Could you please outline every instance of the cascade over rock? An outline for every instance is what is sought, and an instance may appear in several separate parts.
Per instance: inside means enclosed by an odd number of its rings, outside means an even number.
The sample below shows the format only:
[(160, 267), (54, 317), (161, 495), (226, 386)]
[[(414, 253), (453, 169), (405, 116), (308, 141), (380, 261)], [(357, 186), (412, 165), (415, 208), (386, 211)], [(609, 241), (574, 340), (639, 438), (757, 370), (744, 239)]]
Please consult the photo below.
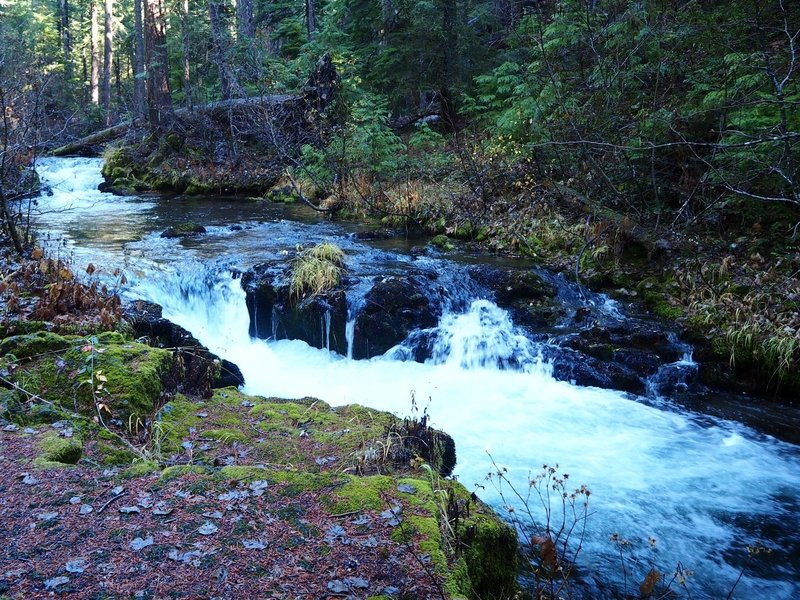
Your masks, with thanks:
[(372, 288), (366, 295), (363, 310), (356, 316), (353, 342), (352, 357), (358, 359), (381, 355), (394, 346), (401, 342), (414, 330), (429, 328), (435, 326), (441, 313), (441, 305), (437, 302), (432, 302), (426, 292), (426, 285), (431, 286), (425, 275), (412, 275), (405, 277), (390, 277), (377, 280)]
[(140, 300), (128, 304), (124, 309), (126, 317), (138, 338), (146, 337), (151, 345), (167, 348), (174, 348), (183, 362), (184, 372), (183, 385), (185, 389), (208, 395), (211, 389), (244, 385), (244, 377), (237, 365), (212, 353), (204, 346), (187, 330), (162, 317), (162, 306), (151, 302)]
[[(294, 339), (301, 340), (316, 348), (325, 348), (348, 356), (347, 320), (354, 320), (351, 354), (354, 359), (363, 359), (381, 355), (405, 339), (412, 331), (434, 327), (442, 313), (441, 304), (445, 291), (435, 284), (435, 274), (420, 272), (402, 276), (392, 276), (373, 280), (363, 298), (357, 298), (356, 285), (360, 280), (354, 277), (343, 280), (343, 287), (298, 299), (291, 296), (288, 268), (282, 262), (274, 261), (257, 265), (243, 274), (242, 279), (250, 321), (250, 335), (263, 339)], [(349, 304), (352, 308), (354, 314), (349, 314)]]

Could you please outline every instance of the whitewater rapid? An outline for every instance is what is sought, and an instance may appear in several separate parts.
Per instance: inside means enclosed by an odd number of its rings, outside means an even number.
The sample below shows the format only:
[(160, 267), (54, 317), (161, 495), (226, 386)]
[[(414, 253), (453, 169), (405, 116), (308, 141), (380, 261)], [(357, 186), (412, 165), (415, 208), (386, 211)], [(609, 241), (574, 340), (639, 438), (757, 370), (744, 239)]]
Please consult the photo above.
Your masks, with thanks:
[[(242, 368), (247, 393), (290, 398), (316, 396), (334, 405), (357, 403), (407, 416), (413, 405), (425, 407), (434, 424), (454, 436), (458, 453), (457, 479), (503, 512), (502, 502), (485, 477), (492, 469), (490, 455), (521, 486), (545, 464), (558, 464), (576, 485), (586, 484), (592, 491), (588, 532), (580, 560), (585, 570), (619, 582), (621, 568), (610, 535), (617, 533), (631, 541), (629, 578), (640, 581), (653, 563), (668, 574), (679, 561), (694, 572), (688, 583), (695, 599), (725, 597), (745, 562), (746, 547), (761, 542), (773, 549), (772, 558), (744, 576), (734, 597), (787, 599), (800, 596), (797, 565), (800, 464), (798, 449), (737, 423), (667, 406), (659, 408), (625, 393), (577, 386), (555, 380), (536, 343), (523, 336), (504, 311), (485, 298), (473, 300), (457, 311), (445, 313), (438, 325), (441, 343), (428, 363), (399, 360), (402, 348), (373, 359), (357, 361), (295, 341), (264, 341), (249, 338), (244, 293), (233, 273), (250, 266), (267, 251), (278, 252), (296, 236), (312, 241), (338, 235), (330, 224), (298, 224), (279, 219), (265, 220), (254, 214), (244, 231), (231, 231), (211, 201), (203, 205), (211, 224), (207, 243), (164, 240), (157, 235), (170, 223), (153, 199), (122, 199), (92, 191), (98, 183), (99, 162), (91, 159), (54, 159), (41, 165), (40, 174), (53, 188), (53, 196), (41, 198), (41, 206), (70, 210), (43, 214), (40, 225), (49, 229), (77, 262), (125, 266), (131, 283), (124, 293), (162, 304), (165, 316), (191, 331), (202, 343)], [(512, 356), (523, 366), (515, 370), (496, 368), (497, 363)], [(646, 541), (652, 536), (658, 541), (654, 551)], [(359, 249), (342, 238), (350, 253)]]

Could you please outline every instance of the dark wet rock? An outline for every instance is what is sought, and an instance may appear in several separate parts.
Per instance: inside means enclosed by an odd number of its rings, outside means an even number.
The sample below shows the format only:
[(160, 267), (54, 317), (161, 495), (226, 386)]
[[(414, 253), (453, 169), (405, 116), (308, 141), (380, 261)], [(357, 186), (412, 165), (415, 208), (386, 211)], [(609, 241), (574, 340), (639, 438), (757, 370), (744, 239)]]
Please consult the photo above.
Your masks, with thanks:
[(167, 228), (164, 232), (162, 232), (160, 237), (165, 238), (176, 238), (191, 237), (206, 233), (206, 229), (202, 225), (192, 222), (189, 222)]
[(273, 336), (273, 312), (278, 296), (276, 289), (279, 279), (283, 276), (286, 266), (277, 262), (267, 262), (255, 266), (248, 270), (242, 275), (241, 284), (246, 294), (246, 304), (250, 320), (249, 332), (250, 336), (262, 339), (267, 339)]
[(532, 327), (552, 326), (564, 315), (563, 306), (554, 302), (555, 290), (551, 284), (542, 280), (537, 274), (529, 270), (506, 269), (485, 265), (480, 265), (470, 268), (469, 273), (473, 280), (492, 291), (496, 303), (510, 312), (514, 322), (520, 325)]
[(641, 377), (649, 377), (657, 372), (663, 363), (659, 356), (654, 353), (631, 348), (614, 350), (613, 357), (614, 361), (630, 369)]
[(348, 352), (345, 332), (347, 319), (347, 301), (344, 289), (336, 289), (298, 299), (291, 294), (287, 265), (277, 262), (257, 264), (242, 275), (242, 286), (246, 294), (246, 303), (250, 319), (250, 335), (262, 339), (293, 339), (301, 340), (316, 348), (326, 348), (344, 355)]
[(389, 277), (378, 280), (365, 297), (365, 305), (355, 319), (353, 350), (353, 358), (369, 358), (383, 354), (388, 350), (402, 341), (414, 330), (435, 327), (442, 312), (438, 302), (432, 302), (429, 296), (430, 283), (425, 281), (426, 275), (420, 274), (403, 277)]
[(272, 317), (272, 328), (276, 339), (299, 339), (316, 348), (325, 348), (343, 355), (347, 354), (346, 326), (347, 320), (347, 302), (344, 290), (339, 289), (307, 297), (298, 302), (290, 296), (288, 285), (277, 290), (276, 302)]
[(244, 384), (244, 377), (237, 365), (212, 353), (195, 338), (190, 332), (162, 317), (162, 307), (154, 303), (140, 300), (131, 303), (125, 307), (125, 317), (139, 338), (145, 337), (151, 345), (164, 348), (175, 348), (176, 361), (183, 373), (172, 373), (177, 380), (171, 383), (178, 389), (203, 395), (210, 395), (210, 389), (232, 386), (237, 387)]
[(404, 235), (403, 231), (392, 229), (380, 228), (378, 229), (366, 230), (353, 233), (351, 237), (358, 240), (365, 241), (372, 241), (393, 239)]
[(558, 380), (573, 382), (577, 385), (619, 390), (643, 395), (645, 391), (645, 383), (633, 370), (625, 366), (609, 361), (603, 361), (593, 357), (585, 355), (571, 349), (557, 349), (551, 348), (544, 353), (551, 361), (553, 368), (553, 376)]
[(539, 300), (553, 296), (554, 292), (553, 288), (532, 271), (502, 269), (485, 265), (472, 267), (469, 271), (470, 276), (477, 282), (493, 291), (498, 305), (503, 306), (521, 300)]

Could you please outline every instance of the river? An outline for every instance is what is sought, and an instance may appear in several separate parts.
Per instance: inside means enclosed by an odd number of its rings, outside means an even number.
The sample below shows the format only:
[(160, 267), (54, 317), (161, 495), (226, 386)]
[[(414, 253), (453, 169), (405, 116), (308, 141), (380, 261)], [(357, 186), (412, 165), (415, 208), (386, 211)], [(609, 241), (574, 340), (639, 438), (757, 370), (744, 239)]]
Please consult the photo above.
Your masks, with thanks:
[[(485, 477), (492, 469), (490, 455), (526, 491), (528, 474), (538, 472), (543, 464), (560, 466), (574, 484), (586, 484), (592, 492), (587, 534), (578, 560), (585, 596), (610, 597), (626, 592), (638, 596), (638, 584), (653, 565), (669, 575), (679, 563), (693, 572), (686, 584), (693, 598), (725, 598), (745, 567), (733, 598), (800, 598), (800, 499), (800, 449), (748, 424), (686, 409), (669, 398), (645, 397), (557, 381), (540, 350), (545, 341), (525, 334), (489, 297), (470, 298), (468, 288), (442, 317), (437, 330), (445, 342), (425, 364), (402, 359), (402, 348), (369, 360), (355, 360), (297, 341), (251, 340), (244, 294), (234, 273), (303, 245), (332, 240), (346, 251), (348, 263), (365, 275), (392, 272), (421, 264), (442, 273), (451, 270), (448, 258), (411, 255), (405, 242), (381, 248), (351, 237), (353, 227), (328, 222), (301, 206), (219, 199), (116, 197), (99, 191), (101, 161), (95, 158), (42, 159), (37, 168), (53, 193), (39, 199), (38, 225), (50, 250), (82, 268), (90, 262), (109, 275), (122, 267), (129, 281), (120, 292), (162, 304), (164, 316), (185, 327), (212, 350), (239, 365), (245, 377), (245, 393), (291, 398), (317, 396), (335, 406), (354, 402), (408, 416), (414, 400), (428, 411), (433, 424), (454, 436), (458, 452), (457, 478), (504, 514), (501, 498)], [(209, 231), (201, 237), (182, 240), (159, 237), (168, 226), (190, 220), (202, 223)], [(625, 308), (594, 294), (591, 298), (600, 317), (625, 320)], [(631, 542), (624, 549), (624, 569), (616, 545), (608, 539), (615, 533)], [(758, 542), (772, 551), (748, 558), (747, 546)], [(515, 356), (517, 369), (498, 368), (507, 356)]]

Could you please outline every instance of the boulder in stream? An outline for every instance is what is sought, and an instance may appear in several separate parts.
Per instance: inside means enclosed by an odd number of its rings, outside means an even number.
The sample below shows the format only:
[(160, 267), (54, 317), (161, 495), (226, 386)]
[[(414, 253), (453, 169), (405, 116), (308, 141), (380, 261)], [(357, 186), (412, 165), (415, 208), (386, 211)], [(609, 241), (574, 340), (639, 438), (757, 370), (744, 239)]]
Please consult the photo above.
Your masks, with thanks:
[(438, 303), (432, 302), (426, 290), (431, 284), (422, 273), (403, 277), (397, 276), (378, 279), (364, 298), (364, 306), (355, 319), (353, 347), (353, 359), (368, 358), (384, 354), (388, 350), (402, 341), (414, 330), (435, 327), (442, 312)]

